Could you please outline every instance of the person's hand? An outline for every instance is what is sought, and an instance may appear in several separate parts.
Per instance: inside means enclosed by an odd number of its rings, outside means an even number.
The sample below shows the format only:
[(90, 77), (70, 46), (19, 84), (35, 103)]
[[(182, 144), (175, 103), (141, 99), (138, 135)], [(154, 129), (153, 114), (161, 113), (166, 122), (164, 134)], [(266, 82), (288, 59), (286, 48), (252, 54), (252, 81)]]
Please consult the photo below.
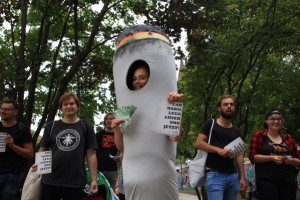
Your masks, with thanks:
[(171, 94), (170, 92), (167, 99), (169, 103), (179, 102), (183, 102), (183, 96), (184, 98), (183, 94), (179, 94), (175, 92), (171, 92)]
[(125, 120), (121, 119), (113, 119), (111, 123), (111, 128), (114, 130), (119, 127), (119, 125), (125, 122)]
[(11, 149), (14, 145), (14, 142), (13, 137), (9, 134), (7, 134), (5, 138), (6, 145), (10, 147)]
[(33, 172), (37, 171), (37, 167), (38, 165), (37, 164), (33, 164), (31, 168), (32, 173)]
[(241, 191), (245, 191), (247, 187), (247, 183), (245, 179), (246, 178), (241, 178), (240, 181), (240, 189)]
[(284, 163), (288, 165), (291, 165), (296, 167), (297, 166), (296, 161), (295, 163), (296, 158), (292, 158), (292, 156), (285, 156), (284, 159)]
[(220, 148), (217, 153), (221, 156), (225, 158), (230, 157), (231, 156), (231, 152), (230, 151), (226, 149), (222, 149)]
[(277, 164), (283, 164), (284, 160), (282, 156), (273, 156), (273, 162)]
[(181, 136), (179, 135), (175, 135), (177, 136), (169, 136), (170, 140), (173, 142), (178, 142), (181, 138)]
[(98, 187), (97, 180), (92, 180), (94, 181), (91, 181), (90, 187), (90, 191), (92, 194), (96, 194), (98, 191)]

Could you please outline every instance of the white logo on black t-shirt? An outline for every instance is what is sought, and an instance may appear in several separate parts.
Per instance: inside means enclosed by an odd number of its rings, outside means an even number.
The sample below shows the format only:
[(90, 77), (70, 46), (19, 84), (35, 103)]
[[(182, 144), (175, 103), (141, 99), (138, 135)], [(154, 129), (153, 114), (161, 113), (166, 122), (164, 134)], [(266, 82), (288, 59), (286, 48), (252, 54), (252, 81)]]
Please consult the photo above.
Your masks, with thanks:
[(56, 138), (56, 143), (59, 149), (63, 151), (71, 151), (75, 149), (79, 144), (80, 142), (80, 138), (79, 134), (76, 130), (70, 129), (66, 129), (59, 133)]

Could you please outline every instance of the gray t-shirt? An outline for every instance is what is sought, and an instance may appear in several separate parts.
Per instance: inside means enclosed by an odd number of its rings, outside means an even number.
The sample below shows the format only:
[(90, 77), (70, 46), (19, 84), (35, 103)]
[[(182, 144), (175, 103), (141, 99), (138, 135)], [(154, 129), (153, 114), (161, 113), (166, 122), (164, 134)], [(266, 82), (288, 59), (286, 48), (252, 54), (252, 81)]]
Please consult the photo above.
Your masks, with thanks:
[(47, 124), (45, 128), (44, 135), (41, 143), (41, 147), (45, 147), (52, 150), (52, 173), (48, 174), (44, 174), (42, 177), (42, 182), (46, 184), (58, 186), (78, 188), (84, 188), (86, 181), (85, 158), (86, 149), (97, 149), (97, 145), (96, 140), (95, 133), (91, 125), (88, 124), (81, 120), (81, 121), (75, 123), (69, 124), (63, 122), (60, 120), (55, 122), (51, 132), (52, 123)]

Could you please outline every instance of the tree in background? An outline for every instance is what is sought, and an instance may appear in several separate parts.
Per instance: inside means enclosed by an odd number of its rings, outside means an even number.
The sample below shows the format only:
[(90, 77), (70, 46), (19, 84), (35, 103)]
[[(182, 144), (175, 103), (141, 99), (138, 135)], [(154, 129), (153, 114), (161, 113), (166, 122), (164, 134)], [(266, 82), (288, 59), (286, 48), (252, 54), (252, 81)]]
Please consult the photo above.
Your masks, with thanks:
[[(62, 1), (50, 0), (14, 1), (2, 0), (0, 4), (0, 23), (6, 25), (0, 27), (0, 98), (8, 97), (17, 99), (21, 106), (23, 115), (21, 119), (28, 123), (35, 123), (39, 125), (35, 135), (36, 138), (45, 122), (53, 120), (58, 108), (58, 98), (67, 90), (71, 90), (79, 95), (83, 103), (80, 115), (92, 122), (95, 112), (111, 110), (115, 106), (112, 79), (112, 68), (115, 38), (125, 26), (136, 24), (140, 15), (146, 23), (161, 26), (172, 39), (172, 44), (179, 41), (182, 30), (186, 31), (188, 56), (183, 53), (182, 47), (174, 48), (176, 58), (185, 59), (186, 66), (182, 73), (182, 79), (179, 83), (179, 89), (185, 96), (183, 119), (184, 135), (178, 146), (179, 157), (191, 158), (194, 152), (194, 143), (202, 125), (208, 118), (217, 116), (216, 104), (217, 98), (222, 94), (232, 94), (236, 97), (238, 110), (235, 121), (242, 129), (244, 139), (248, 142), (255, 130), (262, 128), (265, 112), (274, 108), (279, 108), (287, 120), (286, 128), (297, 140), (299, 133), (299, 106), (300, 102), (299, 83), (300, 79), (299, 66), (299, 29), (300, 3), (296, 1), (282, 0), (251, 1), (183, 0), (173, 0), (166, 2), (154, 0), (131, 0), (107, 1), (85, 0)], [(105, 96), (110, 90), (111, 98)], [(41, 120), (37, 122), (37, 116), (42, 116)]]
[(113, 90), (112, 77), (112, 61), (114, 50), (114, 41), (120, 31), (127, 25), (133, 24), (138, 17), (133, 13), (131, 5), (135, 1), (114, 1), (78, 0), (68, 1), (46, 0), (16, 1), (2, 0), (0, 4), (0, 21), (1, 25), (0, 34), (0, 63), (1, 67), (0, 76), (0, 98), (15, 98), (20, 105), (20, 120), (28, 124), (39, 124), (34, 136), (35, 141), (45, 123), (54, 119), (58, 108), (58, 101), (61, 95), (68, 90), (77, 93), (82, 102), (80, 115), (92, 123), (94, 114), (110, 110), (115, 106), (113, 91), (110, 98), (106, 93)]
[[(183, 123), (185, 132), (184, 142), (179, 143), (179, 154), (192, 157), (194, 150), (194, 144), (191, 140), (195, 141), (203, 123), (209, 118), (214, 117), (218, 114), (216, 107), (217, 98), (223, 94), (231, 94), (235, 96), (237, 101), (237, 114), (234, 121), (242, 130), (244, 138), (248, 143), (254, 131), (263, 128), (264, 116), (268, 110), (276, 108), (281, 109), (286, 119), (286, 130), (299, 140), (299, 103), (300, 99), (299, 88), (300, 75), (299, 70), (299, 35), (300, 25), (299, 20), (300, 14), (299, 10), (300, 6), (299, 1), (276, 1), (272, 0), (262, 1), (214, 1), (176, 0), (168, 4), (160, 3), (156, 10), (146, 11), (147, 21), (165, 27), (168, 34), (177, 38), (183, 28), (187, 33), (188, 54), (185, 58), (186, 64), (179, 86), (180, 90), (185, 94)], [(186, 148), (186, 140), (190, 145), (190, 149)]]

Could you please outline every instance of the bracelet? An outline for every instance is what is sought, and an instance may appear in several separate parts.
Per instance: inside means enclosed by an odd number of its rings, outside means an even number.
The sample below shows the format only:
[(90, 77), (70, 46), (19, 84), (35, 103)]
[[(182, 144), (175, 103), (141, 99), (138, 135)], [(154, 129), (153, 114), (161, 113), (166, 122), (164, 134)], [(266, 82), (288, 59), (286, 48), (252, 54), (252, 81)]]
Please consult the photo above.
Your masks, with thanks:
[(240, 177), (240, 180), (245, 180), (245, 177)]

